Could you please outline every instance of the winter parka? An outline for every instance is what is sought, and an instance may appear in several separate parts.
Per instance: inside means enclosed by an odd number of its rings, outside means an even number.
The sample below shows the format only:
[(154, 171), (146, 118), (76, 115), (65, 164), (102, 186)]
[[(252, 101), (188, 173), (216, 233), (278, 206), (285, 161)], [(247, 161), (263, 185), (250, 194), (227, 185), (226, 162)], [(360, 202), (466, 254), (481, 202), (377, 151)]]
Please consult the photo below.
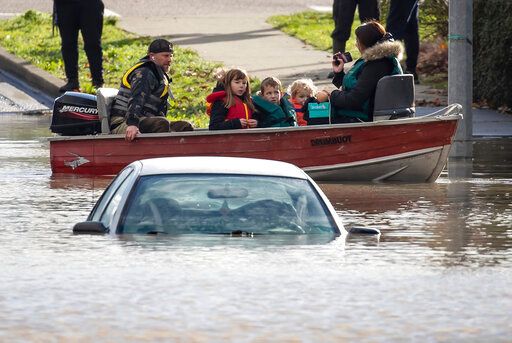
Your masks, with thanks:
[(378, 81), (383, 77), (388, 75), (403, 74), (399, 61), (403, 51), (402, 43), (395, 41), (387, 41), (375, 45), (365, 50), (361, 58), (356, 61), (352, 67), (346, 74), (343, 72), (336, 74), (332, 82), (337, 87), (342, 87), (342, 89), (332, 91), (330, 99), (331, 103), (331, 111), (333, 122), (345, 122), (345, 119), (356, 121), (359, 119), (363, 121), (373, 121), (374, 98)]

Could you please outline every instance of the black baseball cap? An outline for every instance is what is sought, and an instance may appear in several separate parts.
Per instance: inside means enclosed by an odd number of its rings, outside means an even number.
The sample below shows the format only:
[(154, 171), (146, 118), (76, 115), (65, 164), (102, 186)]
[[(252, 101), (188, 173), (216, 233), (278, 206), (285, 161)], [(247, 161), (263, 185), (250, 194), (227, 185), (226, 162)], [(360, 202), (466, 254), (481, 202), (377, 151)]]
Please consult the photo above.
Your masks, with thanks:
[(168, 52), (173, 53), (173, 44), (170, 42), (164, 39), (157, 39), (150, 43), (148, 50), (148, 53), (153, 53)]

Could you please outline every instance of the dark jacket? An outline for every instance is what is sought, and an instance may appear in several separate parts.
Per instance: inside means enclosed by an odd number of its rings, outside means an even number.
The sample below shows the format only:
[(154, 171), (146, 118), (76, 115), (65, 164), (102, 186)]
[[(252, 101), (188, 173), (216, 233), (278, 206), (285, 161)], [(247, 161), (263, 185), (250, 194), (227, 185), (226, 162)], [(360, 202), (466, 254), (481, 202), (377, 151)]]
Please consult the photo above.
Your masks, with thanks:
[[(398, 61), (395, 59), (401, 57), (403, 49), (401, 43), (393, 41), (377, 44), (372, 47), (365, 50), (361, 58), (355, 62), (353, 68), (357, 66), (359, 67), (357, 74), (353, 75), (356, 79), (355, 85), (349, 89), (336, 90), (332, 91), (330, 100), (334, 110), (338, 109), (345, 110), (350, 110), (354, 113), (360, 112), (362, 114), (355, 116), (367, 121), (371, 121), (373, 117), (374, 97), (378, 81), (385, 76), (395, 74)], [(336, 73), (332, 81), (335, 86), (339, 88), (344, 84), (345, 72)], [(358, 66), (361, 62), (363, 64)]]
[(138, 126), (139, 122), (142, 117), (162, 116), (166, 117), (168, 108), (168, 99), (172, 94), (169, 88), (171, 80), (158, 65), (151, 61), (146, 56), (124, 74), (118, 94), (115, 99), (112, 108), (112, 117), (121, 116), (125, 117), (127, 125), (133, 125)]
[(225, 108), (225, 102), (226, 92), (223, 90), (217, 85), (213, 93), (207, 96), (206, 101), (210, 104), (208, 114), (210, 115), (209, 130), (216, 130), (241, 129), (242, 127), (239, 118), (253, 119), (253, 111), (244, 103), (240, 97), (235, 96), (235, 104), (229, 108)]

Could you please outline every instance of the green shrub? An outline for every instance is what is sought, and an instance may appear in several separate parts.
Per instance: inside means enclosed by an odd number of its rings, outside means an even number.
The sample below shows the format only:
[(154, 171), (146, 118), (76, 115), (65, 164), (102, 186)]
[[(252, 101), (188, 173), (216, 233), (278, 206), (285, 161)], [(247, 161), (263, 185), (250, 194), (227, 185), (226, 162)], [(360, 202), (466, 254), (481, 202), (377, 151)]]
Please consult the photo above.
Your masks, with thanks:
[[(276, 28), (298, 39), (319, 49), (332, 52), (332, 41), (331, 34), (334, 28), (334, 25), (331, 13), (321, 13), (313, 11), (305, 11), (287, 15), (278, 15), (268, 18), (267, 22)], [(346, 50), (351, 51), (355, 58), (359, 57), (357, 49), (355, 45), (355, 35), (352, 34), (346, 45)], [(356, 14), (352, 27), (352, 32), (361, 24)]]
[[(419, 24), (420, 36), (422, 41), (429, 41), (441, 38), (446, 40), (448, 33), (448, 0), (425, 0), (420, 1), (419, 12)], [(381, 14), (381, 22), (385, 24), (388, 13), (390, 0), (381, 0), (380, 4)]]
[(510, 14), (512, 11), (512, 2), (508, 0), (474, 0), (473, 7), (474, 20), (473, 25), (474, 80), (473, 87), (474, 99), (478, 101), (485, 101), (493, 108), (498, 108), (504, 106), (512, 108), (512, 20)]

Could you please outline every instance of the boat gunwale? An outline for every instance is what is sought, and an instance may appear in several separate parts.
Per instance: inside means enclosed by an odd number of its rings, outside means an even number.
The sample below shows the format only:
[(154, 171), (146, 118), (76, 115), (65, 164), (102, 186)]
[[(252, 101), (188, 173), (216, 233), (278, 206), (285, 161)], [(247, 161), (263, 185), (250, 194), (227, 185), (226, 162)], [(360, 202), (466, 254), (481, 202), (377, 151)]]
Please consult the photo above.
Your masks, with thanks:
[[(319, 125), (288, 127), (254, 128), (248, 130), (244, 129), (220, 130), (197, 129), (193, 131), (161, 133), (148, 133), (140, 134), (136, 139), (153, 138), (167, 138), (190, 137), (201, 136), (235, 134), (253, 134), (300, 131), (328, 130), (339, 129), (348, 129), (366, 127), (391, 126), (402, 125), (410, 125), (442, 121), (457, 121), (463, 118), (460, 113), (430, 116), (440, 111), (428, 115), (417, 117), (369, 122)], [(98, 134), (94, 135), (66, 136), (59, 136), (49, 137), (48, 141), (52, 142), (82, 140), (119, 139), (124, 139), (124, 134)]]

